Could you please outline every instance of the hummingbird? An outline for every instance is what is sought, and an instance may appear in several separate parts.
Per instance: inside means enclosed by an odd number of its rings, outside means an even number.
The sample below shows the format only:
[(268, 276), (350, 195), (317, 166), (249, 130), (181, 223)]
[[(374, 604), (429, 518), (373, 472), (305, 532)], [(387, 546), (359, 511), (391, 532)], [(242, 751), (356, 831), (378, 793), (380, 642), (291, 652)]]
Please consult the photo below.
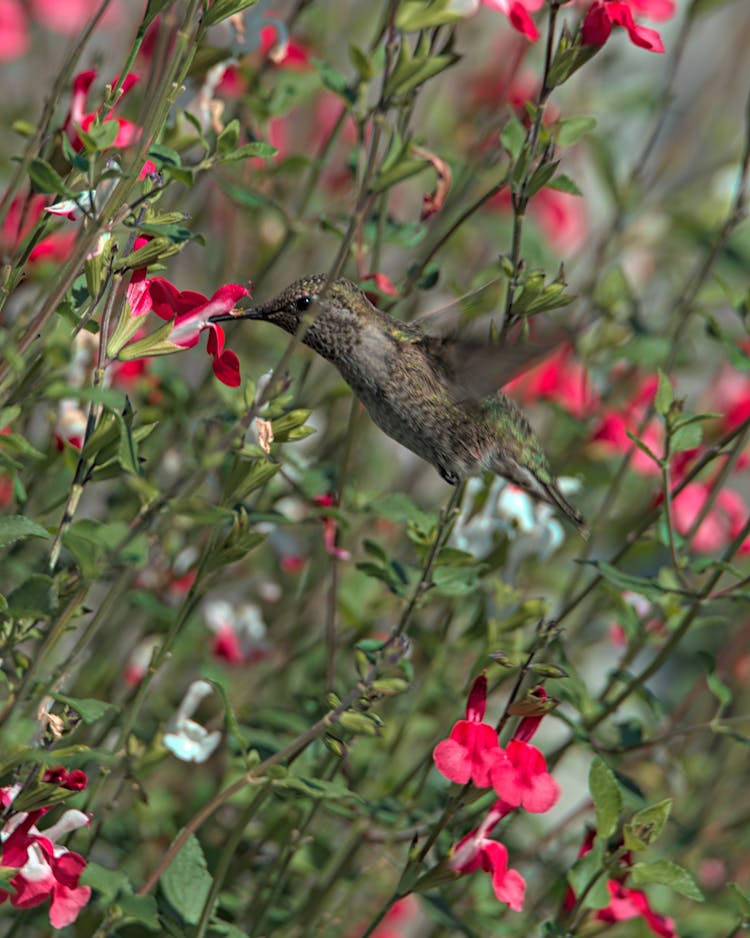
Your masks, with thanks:
[(294, 335), (303, 329), (302, 342), (335, 366), (380, 430), (435, 467), (444, 480), (452, 485), (488, 470), (516, 484), (534, 499), (555, 507), (585, 535), (586, 527), (581, 513), (562, 495), (539, 440), (519, 407), (498, 388), (518, 372), (518, 363), (507, 349), (461, 338), (432, 336), (419, 325), (399, 321), (375, 307), (357, 285), (345, 278), (330, 280), (324, 273), (299, 278), (270, 301), (238, 312), (210, 317), (212, 322), (246, 319), (269, 322)]

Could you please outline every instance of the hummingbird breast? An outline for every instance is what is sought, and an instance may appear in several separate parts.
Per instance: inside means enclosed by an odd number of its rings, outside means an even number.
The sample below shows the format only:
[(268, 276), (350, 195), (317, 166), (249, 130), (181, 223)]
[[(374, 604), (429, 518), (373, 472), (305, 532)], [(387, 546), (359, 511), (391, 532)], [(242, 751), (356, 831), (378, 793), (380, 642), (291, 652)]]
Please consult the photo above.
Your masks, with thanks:
[(433, 367), (418, 344), (419, 334), (410, 335), (400, 328), (398, 338), (373, 325), (367, 324), (362, 329), (357, 342), (335, 361), (340, 372), (365, 407), (373, 421), (389, 436), (437, 468), (446, 480), (453, 482), (480, 471), (484, 445), (482, 426), (469, 402), (459, 402), (445, 380)]

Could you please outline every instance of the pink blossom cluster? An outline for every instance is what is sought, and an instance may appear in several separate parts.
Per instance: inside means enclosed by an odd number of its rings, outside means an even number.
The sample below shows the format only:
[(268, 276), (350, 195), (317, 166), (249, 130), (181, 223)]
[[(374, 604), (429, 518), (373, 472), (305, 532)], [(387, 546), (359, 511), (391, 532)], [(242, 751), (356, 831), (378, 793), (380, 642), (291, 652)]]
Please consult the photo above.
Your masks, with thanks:
[[(487, 679), (483, 672), (475, 679), (468, 698), (465, 720), (458, 720), (447, 739), (442, 741), (434, 749), (433, 760), (440, 773), (457, 784), (473, 783), (477, 788), (493, 788), (498, 797), (482, 824), (464, 837), (455, 847), (450, 864), (452, 869), (465, 873), (481, 869), (491, 874), (494, 891), (498, 899), (517, 911), (522, 910), (525, 891), (525, 881), (519, 872), (508, 867), (507, 847), (488, 836), (502, 818), (519, 808), (535, 813), (545, 813), (556, 803), (560, 795), (559, 785), (548, 771), (543, 754), (529, 742), (541, 722), (542, 715), (529, 716), (521, 720), (512, 738), (505, 748), (500, 747), (496, 729), (483, 721), (486, 707)], [(542, 687), (534, 692), (541, 702), (547, 697)]]
[[(23, 811), (12, 812), (12, 804), (22, 789), (20, 785), (0, 788), (0, 803), (8, 819), (0, 831), (0, 866), (16, 871), (10, 881), (13, 892), (0, 889), (0, 904), (9, 899), (12, 906), (18, 909), (32, 908), (50, 900), (49, 917), (53, 928), (62, 928), (74, 922), (90, 898), (91, 889), (78, 883), (87, 864), (83, 857), (58, 843), (64, 836), (89, 823), (89, 817), (79, 810), (71, 809), (65, 811), (56, 823), (41, 831), (36, 824), (50, 807), (41, 807), (29, 812)], [(48, 770), (43, 777), (44, 782), (73, 791), (83, 790), (87, 783), (86, 775), (80, 770), (68, 771), (61, 766)]]
[[(609, 903), (604, 907), (596, 910), (593, 916), (596, 921), (610, 923), (625, 921), (635, 918), (641, 918), (645, 924), (657, 938), (678, 938), (674, 920), (653, 910), (645, 893), (626, 885), (624, 876), (607, 880), (607, 887), (611, 898)], [(589, 830), (579, 851), (579, 858), (587, 855), (592, 849), (596, 832)], [(569, 886), (562, 907), (569, 912), (576, 906), (576, 894)], [(623, 854), (622, 860), (623, 866), (627, 867), (632, 863), (630, 852)]]

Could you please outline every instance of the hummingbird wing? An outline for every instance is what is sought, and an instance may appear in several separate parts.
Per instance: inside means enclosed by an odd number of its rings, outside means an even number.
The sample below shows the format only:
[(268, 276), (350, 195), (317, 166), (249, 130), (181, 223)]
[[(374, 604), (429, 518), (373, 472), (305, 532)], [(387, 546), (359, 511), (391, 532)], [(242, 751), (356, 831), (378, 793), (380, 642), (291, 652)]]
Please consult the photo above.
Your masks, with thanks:
[(482, 399), (495, 392), (552, 351), (563, 339), (559, 336), (538, 344), (504, 344), (452, 337), (437, 338), (430, 336), (424, 336), (421, 343), (432, 364), (445, 379), (467, 398)]

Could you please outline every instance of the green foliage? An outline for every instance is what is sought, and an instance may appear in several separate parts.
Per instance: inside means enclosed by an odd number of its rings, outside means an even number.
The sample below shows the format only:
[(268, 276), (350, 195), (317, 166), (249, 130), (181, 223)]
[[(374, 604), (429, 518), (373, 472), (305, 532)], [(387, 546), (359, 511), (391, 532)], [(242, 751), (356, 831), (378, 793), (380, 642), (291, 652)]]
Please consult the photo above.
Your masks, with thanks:
[[(21, 811), (44, 811), (34, 821), (41, 831), (80, 824), (62, 843), (86, 861), (79, 885), (93, 890), (65, 934), (186, 936), (423, 934), (581, 936), (610, 926), (613, 889), (638, 891), (693, 938), (739, 933), (750, 919), (744, 874), (748, 845), (743, 813), (747, 750), (748, 512), (748, 335), (747, 130), (731, 47), (720, 64), (694, 57), (710, 29), (743, 35), (743, 5), (696, 0), (660, 27), (667, 54), (654, 57), (616, 28), (603, 46), (585, 45), (581, 5), (551, 3), (532, 13), (540, 41), (519, 35), (501, 11), (440, 0), (277, 7), (246, 0), (148, 0), (144, 14), (123, 3), (116, 29), (106, 17), (70, 52), (37, 20), (24, 57), (1, 63), (7, 82), (0, 223), (0, 744), (6, 825)], [(495, 343), (498, 373), (467, 376), (457, 361), (438, 368), (471, 415), (477, 380), (494, 393), (501, 375), (521, 374), (511, 390), (592, 532), (585, 543), (559, 512), (486, 473), (448, 489), (432, 468), (374, 427), (330, 364), (272, 325), (230, 318), (306, 273), (329, 270), (357, 281), (392, 319), (394, 341), (413, 318), (432, 335)], [(484, 729), (539, 747), (563, 794), (548, 813), (517, 808), (489, 827), (500, 791), (442, 777), (432, 756), (439, 742), (477, 730), (467, 690), (483, 670), (489, 686)], [(35, 937), (50, 933), (50, 901), (23, 911), (13, 906), (15, 868), (2, 868), (1, 930)], [(523, 912), (509, 910), (485, 870), (497, 840), (527, 885)], [(372, 340), (373, 374), (399, 372)], [(502, 441), (509, 451), (530, 446), (522, 424)], [(685, 73), (703, 94), (681, 106)], [(413, 440), (425, 431), (425, 416), (414, 406)]]

